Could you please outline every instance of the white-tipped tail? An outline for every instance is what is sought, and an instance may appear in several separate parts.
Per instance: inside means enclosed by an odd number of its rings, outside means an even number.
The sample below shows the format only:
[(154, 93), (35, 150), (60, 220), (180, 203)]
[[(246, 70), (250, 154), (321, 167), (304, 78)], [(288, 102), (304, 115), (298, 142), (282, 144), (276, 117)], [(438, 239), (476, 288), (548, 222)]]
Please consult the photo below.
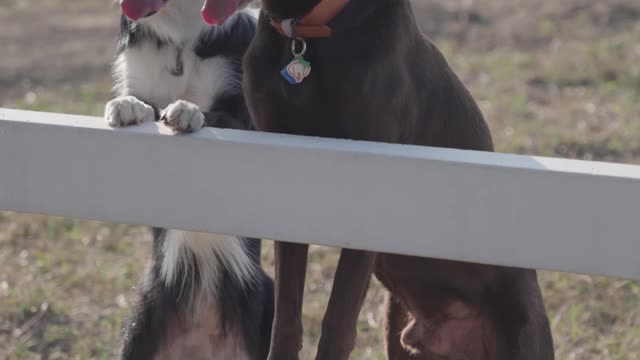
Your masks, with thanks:
[[(231, 236), (192, 232), (177, 230), (166, 230), (163, 250), (164, 258), (161, 269), (161, 275), (167, 286), (177, 286), (181, 288), (181, 296), (188, 296), (188, 304), (195, 307), (199, 304), (213, 301), (219, 290), (223, 272), (226, 268), (233, 280), (243, 287), (252, 282), (255, 278), (258, 265), (252, 261), (242, 240)], [(184, 284), (191, 284), (192, 288), (186, 289)], [(181, 273), (183, 278), (178, 278)], [(196, 282), (196, 270), (198, 279)]]

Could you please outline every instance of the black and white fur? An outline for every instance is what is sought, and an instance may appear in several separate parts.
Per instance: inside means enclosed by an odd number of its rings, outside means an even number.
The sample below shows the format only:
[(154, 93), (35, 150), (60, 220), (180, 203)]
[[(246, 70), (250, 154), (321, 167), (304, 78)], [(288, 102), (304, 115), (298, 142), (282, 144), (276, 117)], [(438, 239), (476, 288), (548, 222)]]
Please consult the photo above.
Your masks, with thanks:
[[(153, 255), (137, 295), (138, 300), (124, 326), (121, 359), (265, 359), (268, 352), (273, 312), (273, 283), (260, 267), (260, 240), (172, 230), (154, 229)], [(114, 72), (116, 98), (108, 102), (105, 109), (105, 119), (112, 127), (127, 126), (161, 119), (177, 132), (191, 132), (207, 126), (249, 129), (251, 125), (242, 91), (242, 74), (241, 59), (255, 32), (255, 17), (247, 12), (239, 12), (219, 27), (207, 27), (200, 18), (201, 0), (169, 0), (158, 12), (134, 23), (122, 15)], [(182, 70), (176, 71), (178, 52), (182, 50)], [(194, 164), (194, 166), (213, 166), (213, 164)]]

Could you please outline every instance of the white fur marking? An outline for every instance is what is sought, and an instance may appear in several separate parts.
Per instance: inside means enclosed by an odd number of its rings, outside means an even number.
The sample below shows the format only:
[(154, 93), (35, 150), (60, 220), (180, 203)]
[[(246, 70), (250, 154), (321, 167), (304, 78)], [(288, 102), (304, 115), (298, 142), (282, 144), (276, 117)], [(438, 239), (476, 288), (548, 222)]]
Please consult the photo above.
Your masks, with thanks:
[(158, 49), (156, 43), (145, 43), (133, 48), (129, 48), (119, 55), (114, 65), (115, 90), (120, 96), (131, 95), (138, 97), (159, 108), (164, 108), (179, 100), (186, 100), (198, 106), (201, 111), (208, 111), (218, 95), (222, 94), (231, 90), (239, 91), (240, 81), (233, 73), (231, 60), (221, 57), (215, 57), (203, 60), (198, 57), (190, 50), (185, 49), (183, 53), (183, 60), (184, 72), (183, 76), (174, 76), (169, 72), (175, 65), (177, 51), (175, 47), (168, 45)]
[(260, 7), (254, 7), (256, 8), (250, 7), (248, 7), (242, 10), (242, 11), (250, 15), (256, 19), (258, 20), (261, 9)]
[(156, 33), (164, 40), (167, 40), (175, 44), (183, 45), (196, 39), (199, 33), (204, 30), (207, 26), (201, 19), (200, 10), (202, 6), (202, 0), (170, 0), (157, 13), (150, 17), (139, 20), (138, 23), (147, 26)]
[(292, 25), (293, 19), (286, 19), (281, 21), (281, 26), (286, 36), (290, 38), (293, 38), (293, 27)]
[[(241, 240), (231, 236), (173, 230), (166, 230), (164, 245), (164, 259), (161, 269), (161, 275), (167, 286), (179, 286), (184, 289), (184, 285), (189, 277), (194, 278), (195, 274), (193, 265), (197, 265), (200, 287), (189, 289), (190, 293), (183, 295), (188, 296), (188, 304), (196, 307), (200, 304), (210, 303), (219, 290), (221, 275), (225, 268), (229, 270), (229, 273), (239, 285), (244, 286), (255, 280), (257, 267), (251, 260)], [(184, 269), (182, 279), (177, 279), (179, 270)]]

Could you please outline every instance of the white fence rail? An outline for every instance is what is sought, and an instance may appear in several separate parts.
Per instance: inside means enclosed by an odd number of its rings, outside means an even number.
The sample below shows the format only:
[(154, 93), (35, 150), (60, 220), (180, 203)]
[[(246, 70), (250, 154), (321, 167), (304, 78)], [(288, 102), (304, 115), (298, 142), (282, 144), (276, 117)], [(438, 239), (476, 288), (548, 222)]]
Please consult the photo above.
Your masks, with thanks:
[(120, 130), (109, 129), (100, 118), (0, 109), (0, 209), (239, 235), (503, 265), (607, 275), (640, 280), (640, 167), (606, 163), (314, 138), (207, 128), (193, 135), (174, 136), (163, 125), (151, 124)]

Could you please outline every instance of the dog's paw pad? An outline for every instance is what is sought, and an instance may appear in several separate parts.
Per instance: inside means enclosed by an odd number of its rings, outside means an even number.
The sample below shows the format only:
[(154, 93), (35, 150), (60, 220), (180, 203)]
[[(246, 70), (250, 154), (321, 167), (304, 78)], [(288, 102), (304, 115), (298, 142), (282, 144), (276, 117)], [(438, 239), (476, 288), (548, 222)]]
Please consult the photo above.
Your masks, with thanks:
[(108, 125), (114, 127), (119, 127), (133, 125), (155, 120), (155, 110), (149, 105), (132, 96), (122, 96), (114, 99), (108, 102), (105, 107), (105, 119)]
[(204, 124), (205, 118), (197, 105), (183, 100), (179, 100), (170, 105), (164, 110), (161, 118), (165, 124), (177, 132), (194, 132), (202, 128)]

